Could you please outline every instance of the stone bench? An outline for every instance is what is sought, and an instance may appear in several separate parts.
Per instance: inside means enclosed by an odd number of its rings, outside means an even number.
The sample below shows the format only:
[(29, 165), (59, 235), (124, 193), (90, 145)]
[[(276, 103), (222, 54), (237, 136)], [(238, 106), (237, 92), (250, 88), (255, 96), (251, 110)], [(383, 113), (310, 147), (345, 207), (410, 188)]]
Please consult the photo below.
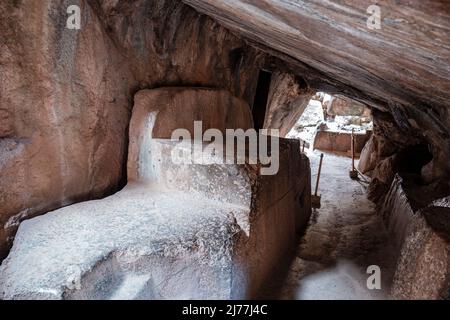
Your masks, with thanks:
[(128, 184), (123, 190), (107, 198), (75, 204), (23, 222), (20, 226), (11, 251), (0, 267), (0, 298), (5, 299), (234, 299), (254, 297), (261, 286), (282, 257), (296, 245), (296, 235), (305, 227), (310, 215), (310, 172), (308, 159), (301, 155), (298, 141), (284, 140), (280, 141), (280, 170), (275, 176), (260, 176), (256, 166), (231, 164), (174, 164), (170, 157), (173, 152), (192, 147), (192, 142), (178, 143), (169, 139), (170, 132), (177, 127), (191, 129), (194, 120), (202, 120), (205, 128), (251, 128), (251, 117), (248, 104), (224, 91), (198, 88), (161, 88), (137, 93), (130, 128), (130, 141), (128, 161)]

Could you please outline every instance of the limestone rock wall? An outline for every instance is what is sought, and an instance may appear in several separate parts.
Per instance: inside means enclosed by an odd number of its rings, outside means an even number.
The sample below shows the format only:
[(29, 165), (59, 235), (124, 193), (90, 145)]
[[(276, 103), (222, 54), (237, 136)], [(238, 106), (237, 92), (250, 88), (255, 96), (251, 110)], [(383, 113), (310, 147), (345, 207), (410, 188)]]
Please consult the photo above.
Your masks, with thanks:
[[(176, 0), (95, 1), (75, 0), (16, 1), (8, 0), (0, 2), (0, 259), (5, 256), (20, 221), (44, 212), (82, 200), (100, 197), (115, 191), (126, 182), (127, 131), (134, 94), (138, 89), (160, 86), (199, 86), (224, 88), (251, 104), (256, 86), (258, 66), (263, 59), (263, 55), (210, 19)], [(81, 8), (81, 30), (66, 29), (67, 7), (74, 4)]]
[(430, 205), (420, 210), (415, 210), (403, 185), (404, 181), (397, 175), (394, 179), (381, 209), (383, 216), (396, 251), (397, 263), (390, 296), (395, 299), (448, 299), (450, 291), (450, 244), (448, 236), (450, 230), (448, 225), (449, 203), (448, 197), (435, 201)]

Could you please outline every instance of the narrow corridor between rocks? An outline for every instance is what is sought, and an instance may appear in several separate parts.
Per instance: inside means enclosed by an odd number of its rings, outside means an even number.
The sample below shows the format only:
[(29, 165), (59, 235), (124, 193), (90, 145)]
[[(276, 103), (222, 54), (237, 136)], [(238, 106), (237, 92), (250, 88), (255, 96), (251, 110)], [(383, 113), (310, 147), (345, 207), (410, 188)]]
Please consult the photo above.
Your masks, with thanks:
[[(310, 223), (300, 243), (294, 259), (287, 272), (280, 271), (283, 276), (278, 276), (270, 286), (267, 292), (277, 292), (278, 296), (272, 298), (285, 299), (383, 299), (387, 298), (389, 287), (393, 274), (394, 262), (392, 258), (392, 249), (388, 241), (387, 231), (380, 214), (376, 212), (375, 205), (367, 199), (365, 182), (359, 181), (354, 181), (349, 178), (349, 171), (351, 167), (351, 159), (347, 157), (325, 152), (319, 188), (319, 193), (321, 197), (321, 208), (313, 211)], [(367, 280), (371, 274), (365, 273), (370, 265), (378, 265), (381, 270), (381, 290), (368, 290), (367, 285)], [(312, 185), (316, 183), (317, 171), (321, 152), (316, 151), (307, 153), (311, 161)]]

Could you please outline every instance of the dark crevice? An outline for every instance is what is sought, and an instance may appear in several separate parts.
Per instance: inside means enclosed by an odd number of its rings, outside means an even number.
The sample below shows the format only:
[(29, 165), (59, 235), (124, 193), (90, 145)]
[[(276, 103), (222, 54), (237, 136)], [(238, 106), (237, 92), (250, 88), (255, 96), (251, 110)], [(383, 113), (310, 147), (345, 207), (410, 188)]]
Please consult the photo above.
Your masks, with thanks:
[(262, 70), (261, 70), (259, 74), (258, 82), (252, 111), (255, 129), (259, 130), (263, 128), (266, 114), (266, 111), (269, 93), (271, 83), (272, 73)]

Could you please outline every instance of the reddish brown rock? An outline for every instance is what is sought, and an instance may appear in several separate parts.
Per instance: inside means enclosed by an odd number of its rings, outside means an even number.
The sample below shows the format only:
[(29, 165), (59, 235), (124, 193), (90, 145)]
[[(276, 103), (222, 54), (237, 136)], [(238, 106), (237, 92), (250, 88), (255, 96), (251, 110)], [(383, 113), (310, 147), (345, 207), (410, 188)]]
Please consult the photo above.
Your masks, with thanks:
[[(226, 90), (221, 90), (206, 88), (189, 88), (167, 87), (154, 90), (141, 90), (135, 96), (135, 108), (143, 109), (147, 113), (154, 112), (158, 114), (152, 133), (153, 138), (170, 139), (174, 130), (182, 128), (188, 130), (193, 139), (195, 133), (194, 128), (194, 121), (202, 121), (202, 132), (210, 128), (218, 129), (225, 134), (226, 129), (240, 128), (246, 130), (253, 127), (253, 123), (249, 105), (243, 100), (233, 96)], [(198, 106), (203, 106), (200, 110)]]
[(272, 81), (269, 93), (269, 100), (267, 106), (264, 128), (279, 129), (281, 138), (282, 137), (286, 136), (298, 120), (308, 105), (309, 102), (312, 97), (313, 91), (307, 87), (303, 80), (296, 77), (292, 74), (277, 72), (272, 77)]
[[(432, 159), (416, 171), (424, 184), (439, 181), (447, 183), (450, 176), (450, 51), (448, 45), (450, 25), (450, 4), (445, 0), (417, 1), (387, 1), (382, 4), (382, 30), (368, 30), (365, 25), (367, 1), (275, 1), (234, 0), (232, 4), (227, 0), (183, 0), (198, 10), (216, 18), (223, 26), (176, 0), (134, 0), (78, 1), (82, 11), (82, 29), (78, 31), (65, 29), (67, 2), (60, 0), (31, 1), (0, 1), (0, 259), (5, 255), (19, 222), (32, 216), (82, 200), (101, 197), (119, 189), (125, 181), (127, 134), (133, 95), (138, 89), (168, 86), (187, 86), (221, 88), (252, 106), (259, 69), (263, 66), (284, 75), (273, 83), (274, 92), (267, 118), (268, 126), (279, 128), (284, 132), (303, 107), (303, 92), (283, 93), (297, 86), (292, 78), (300, 75), (306, 82), (298, 87), (338, 93), (369, 105), (374, 109), (375, 143), (368, 159), (370, 169), (376, 161), (370, 192), (382, 201), (396, 172), (409, 164), (401, 155), (416, 146), (429, 150)], [(421, 241), (431, 248), (432, 258), (442, 259), (443, 246), (433, 234), (433, 242)], [(424, 273), (428, 254), (417, 259)], [(260, 49), (276, 57), (269, 60)], [(427, 226), (420, 224), (418, 229), (427, 231)], [(421, 283), (411, 280), (418, 289)], [(430, 296), (437, 291), (429, 288)]]
[(377, 203), (382, 200), (383, 196), (387, 193), (397, 171), (398, 171), (397, 162), (397, 156), (393, 155), (382, 160), (377, 164), (371, 175), (372, 176), (372, 180), (368, 190), (368, 198)]
[(361, 152), (360, 158), (358, 164), (358, 170), (363, 173), (367, 173), (375, 169), (377, 162), (378, 158), (377, 157), (377, 153), (376, 140), (373, 135), (370, 138), (367, 142)]
[[(87, 5), (82, 6), (91, 17), (79, 33), (64, 27), (65, 16), (56, 13), (65, 12), (63, 2), (53, 1), (44, 6), (42, 2), (25, 2), (3, 1), (0, 5), (0, 31), (2, 35), (0, 43), (0, 105), (7, 110), (7, 138), (0, 139), (1, 158), (0, 167), (0, 257), (4, 256), (7, 249), (6, 239), (12, 236), (21, 220), (50, 209), (60, 207), (81, 199), (101, 196), (119, 187), (123, 172), (123, 159), (126, 148), (125, 136), (129, 114), (129, 89), (134, 81), (121, 55), (102, 27), (94, 11)], [(121, 77), (111, 76), (120, 73)]]
[(323, 1), (261, 1), (235, 0), (231, 6), (227, 0), (182, 0), (198, 10), (213, 17), (225, 26), (250, 39), (253, 45), (281, 59), (295, 73), (302, 76), (312, 88), (334, 94), (340, 94), (367, 104), (390, 115), (389, 124), (397, 128), (380, 135), (396, 142), (416, 139), (431, 145), (434, 161), (423, 173), (427, 183), (443, 178), (450, 178), (450, 138), (448, 114), (450, 97), (450, 51), (448, 44), (450, 25), (450, 3), (444, 0), (396, 2), (388, 1), (379, 4), (382, 16), (380, 30), (367, 29), (368, 7), (367, 1), (338, 1), (334, 3)]
[[(294, 249), (297, 237), (306, 226), (311, 213), (310, 200), (310, 171), (308, 158), (301, 154), (298, 140), (280, 139), (279, 150), (269, 149), (272, 155), (280, 153), (280, 169), (272, 175), (263, 176), (258, 165), (246, 163), (179, 163), (174, 160), (174, 152), (193, 150), (192, 140), (180, 142), (165, 138), (165, 130), (175, 129), (198, 120), (204, 120), (204, 129), (245, 129), (252, 126), (249, 107), (246, 102), (223, 90), (204, 88), (177, 88), (173, 87), (139, 91), (136, 95), (129, 132), (130, 145), (128, 156), (128, 184), (124, 189), (104, 199), (79, 203), (62, 208), (22, 223), (10, 254), (0, 266), (0, 299), (120, 299), (235, 299), (254, 298), (262, 285), (282, 259)], [(196, 141), (197, 146), (203, 146), (202, 141)]]
[(363, 104), (353, 100), (344, 97), (334, 96), (331, 100), (327, 102), (327, 114), (333, 116), (355, 116), (366, 117), (370, 116), (370, 110)]
[(226, 88), (236, 96), (243, 98), (251, 105), (255, 91), (258, 67), (264, 57), (215, 22), (176, 0), (152, 1), (105, 1), (101, 3), (81, 0), (79, 4), (82, 12), (82, 25), (80, 31), (65, 29), (67, 2), (58, 0), (46, 0), (45, 2), (5, 1), (0, 2), (0, 240), (0, 259), (4, 256), (19, 222), (32, 216), (82, 200), (100, 197), (118, 190), (124, 183), (128, 126), (133, 94), (138, 88), (180, 85)]
[[(324, 130), (321, 130), (317, 132), (314, 142), (314, 149), (342, 152), (351, 154), (351, 132), (336, 132)], [(371, 132), (364, 132), (362, 133), (355, 133), (354, 137), (355, 139), (355, 153), (360, 153), (364, 146), (371, 136)]]
[(450, 94), (450, 50), (447, 45), (450, 25), (450, 5), (446, 0), (418, 1), (409, 1), (407, 5), (392, 1), (383, 2), (380, 6), (382, 13), (381, 30), (370, 30), (367, 26), (368, 1), (338, 1), (334, 4), (324, 1), (284, 1), (270, 0), (262, 2), (258, 1), (236, 0), (232, 5), (226, 0), (182, 0), (200, 11), (212, 16), (224, 25), (265, 46), (292, 57), (317, 70), (334, 78), (334, 83), (339, 82), (348, 84), (372, 97), (389, 103), (393, 101), (401, 103), (415, 104), (421, 101), (431, 104), (448, 106)]
[(13, 133), (13, 124), (14, 126), (12, 115), (10, 111), (6, 109), (0, 109), (0, 139), (3, 138), (7, 138), (7, 137), (12, 135)]

